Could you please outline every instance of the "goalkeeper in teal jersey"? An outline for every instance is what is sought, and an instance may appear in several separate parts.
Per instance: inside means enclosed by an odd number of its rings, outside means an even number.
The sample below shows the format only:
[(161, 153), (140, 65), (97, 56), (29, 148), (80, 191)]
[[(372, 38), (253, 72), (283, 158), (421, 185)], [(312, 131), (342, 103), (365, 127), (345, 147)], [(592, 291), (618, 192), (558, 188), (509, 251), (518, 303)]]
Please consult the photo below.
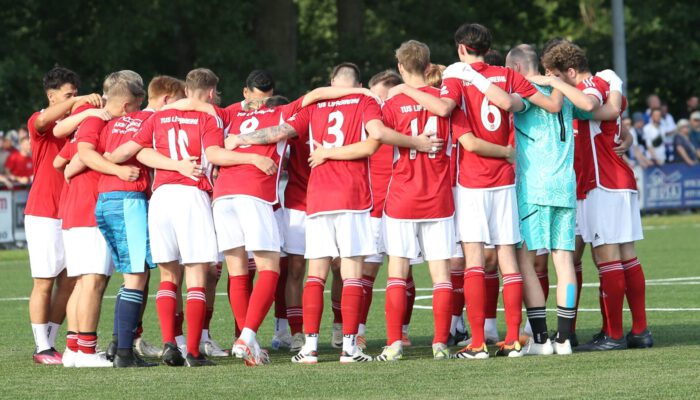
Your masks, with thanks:
[[(573, 253), (575, 245), (576, 203), (576, 178), (573, 166), (574, 158), (574, 140), (573, 119), (605, 119), (617, 118), (615, 106), (600, 106), (590, 97), (555, 77), (540, 75), (538, 69), (538, 57), (531, 45), (519, 45), (510, 51), (506, 59), (506, 66), (515, 70), (530, 80), (540, 92), (550, 96), (561, 104), (561, 112), (551, 113), (523, 99), (525, 109), (514, 114), (516, 161), (516, 190), (519, 210), (521, 234), (524, 240), (518, 255), (518, 261), (523, 275), (525, 291), (524, 296), (528, 317), (533, 333), (525, 348), (526, 354), (568, 354), (572, 353), (569, 335), (576, 310), (577, 285), (573, 262)], [(547, 336), (545, 299), (534, 268), (535, 255), (538, 249), (546, 249), (551, 251), (557, 275), (557, 300), (558, 331), (553, 343)]]

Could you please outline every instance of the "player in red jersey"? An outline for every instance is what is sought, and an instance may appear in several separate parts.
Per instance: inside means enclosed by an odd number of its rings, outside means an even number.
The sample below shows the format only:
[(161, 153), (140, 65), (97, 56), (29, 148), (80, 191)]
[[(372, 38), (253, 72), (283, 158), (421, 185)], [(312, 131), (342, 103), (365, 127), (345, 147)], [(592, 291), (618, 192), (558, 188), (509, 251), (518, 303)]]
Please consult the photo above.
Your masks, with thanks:
[[(48, 107), (41, 111), (35, 112), (29, 119), (27, 124), (32, 152), (34, 178), (25, 209), (25, 230), (27, 239), (33, 287), (29, 302), (29, 314), (35, 341), (34, 362), (42, 364), (61, 364), (61, 354), (54, 349), (56, 334), (65, 317), (66, 304), (74, 286), (74, 280), (67, 277), (65, 269), (65, 257), (60, 218), (58, 214), (59, 198), (64, 183), (63, 176), (53, 168), (53, 161), (65, 143), (65, 139), (55, 137), (52, 132), (56, 122), (67, 115), (74, 106), (92, 102), (96, 105), (101, 105), (100, 95), (76, 96), (80, 81), (77, 74), (65, 68), (55, 67), (44, 76), (43, 85), (48, 101)], [(52, 297), (55, 285), (56, 291)]]
[[(101, 354), (96, 353), (97, 334), (96, 330), (99, 317), (102, 297), (107, 279), (111, 275), (113, 267), (107, 243), (98, 228), (94, 211), (98, 193), (97, 188), (100, 174), (93, 170), (86, 169), (78, 153), (79, 144), (98, 136), (108, 122), (98, 117), (89, 117), (81, 123), (72, 141), (66, 144), (61, 156), (75, 166), (72, 178), (64, 199), (65, 207), (62, 217), (63, 235), (66, 253), (66, 261), (69, 275), (79, 277), (71, 298), (74, 305), (68, 307), (69, 321), (77, 321), (77, 352), (74, 356), (72, 362), (64, 362), (65, 367), (111, 367), (112, 363)], [(109, 99), (104, 106), (111, 116), (118, 117), (136, 110), (143, 96), (143, 90), (139, 83), (132, 81), (121, 81), (111, 86), (106, 94)], [(139, 170), (128, 166), (115, 166), (111, 173), (118, 175), (120, 179), (133, 180), (139, 176)]]
[[(485, 284), (484, 271), (484, 244), (496, 244), (500, 269), (504, 279), (504, 300), (507, 330), (506, 339), (496, 355), (515, 357), (523, 355), (518, 341), (522, 302), (522, 280), (515, 257), (515, 246), (520, 240), (513, 168), (507, 161), (480, 156), (460, 147), (459, 159), (457, 220), (460, 239), (463, 243), (466, 263), (464, 290), (468, 316), (473, 336), (471, 344), (455, 355), (459, 358), (488, 358), (488, 353), (484, 339)], [(508, 111), (518, 111), (524, 107), (520, 99), (524, 97), (552, 112), (559, 112), (561, 105), (538, 92), (532, 85), (519, 74), (507, 69), (486, 64), (482, 59), (491, 46), (491, 35), (488, 29), (478, 24), (464, 24), (455, 32), (455, 41), (461, 62), (448, 67), (443, 74), (443, 86), (440, 100), (409, 87), (404, 92), (436, 114), (446, 116), (458, 109), (466, 112), (476, 137), (504, 146), (509, 143), (511, 121)], [(460, 138), (465, 132), (454, 131), (455, 137)]]
[[(318, 334), (323, 305), (323, 289), (332, 258), (341, 256), (341, 270), (344, 280), (342, 304), (344, 339), (340, 362), (354, 362), (371, 361), (371, 357), (366, 355), (357, 347), (355, 342), (362, 299), (361, 270), (363, 256), (376, 253), (369, 224), (369, 212), (372, 207), (367, 155), (363, 159), (351, 161), (333, 161), (311, 170), (307, 191), (307, 209), (306, 256), (309, 260), (309, 274), (304, 292), (304, 328), (306, 332), (306, 343), (298, 355), (293, 358), (294, 362), (313, 363), (317, 361)], [(364, 127), (370, 135), (397, 140), (408, 146), (422, 146), (423, 151), (433, 149), (433, 142), (425, 135), (418, 138), (406, 138), (382, 125), (379, 105), (374, 98), (360, 95), (349, 95), (336, 100), (319, 102), (304, 108), (282, 125), (268, 128), (248, 134), (233, 136), (227, 139), (227, 146), (274, 143), (297, 136), (312, 147), (320, 143), (325, 147), (335, 147), (362, 141), (365, 135)], [(344, 63), (335, 67), (331, 76), (331, 86), (348, 88), (359, 87), (359, 69), (354, 64)]]
[[(634, 242), (643, 238), (636, 183), (633, 172), (615, 150), (621, 143), (620, 118), (615, 121), (577, 121), (577, 135), (575, 165), (577, 164), (577, 193), (586, 195), (582, 205), (581, 231), (584, 242), (591, 243), (600, 278), (601, 302), (604, 313), (604, 329), (590, 342), (577, 349), (584, 351), (594, 351), (652, 347), (653, 339), (646, 322), (644, 274), (634, 247)], [(594, 98), (601, 106), (612, 92), (621, 92), (622, 82), (613, 74), (591, 75), (584, 51), (570, 42), (562, 42), (553, 47), (543, 55), (543, 64), (549, 72)], [(625, 295), (628, 301), (632, 315), (633, 325), (627, 336), (623, 338), (622, 311)], [(616, 221), (613, 228), (610, 221)]]

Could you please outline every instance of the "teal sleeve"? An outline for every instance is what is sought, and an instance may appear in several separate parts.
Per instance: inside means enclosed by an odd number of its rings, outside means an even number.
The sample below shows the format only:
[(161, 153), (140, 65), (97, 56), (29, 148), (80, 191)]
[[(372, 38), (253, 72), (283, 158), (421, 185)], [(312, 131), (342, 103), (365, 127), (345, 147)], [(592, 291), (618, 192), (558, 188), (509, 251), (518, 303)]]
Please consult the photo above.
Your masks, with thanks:
[(576, 107), (574, 107), (573, 110), (573, 118), (579, 120), (592, 120), (593, 118), (593, 113), (591, 112), (587, 112), (583, 111)]

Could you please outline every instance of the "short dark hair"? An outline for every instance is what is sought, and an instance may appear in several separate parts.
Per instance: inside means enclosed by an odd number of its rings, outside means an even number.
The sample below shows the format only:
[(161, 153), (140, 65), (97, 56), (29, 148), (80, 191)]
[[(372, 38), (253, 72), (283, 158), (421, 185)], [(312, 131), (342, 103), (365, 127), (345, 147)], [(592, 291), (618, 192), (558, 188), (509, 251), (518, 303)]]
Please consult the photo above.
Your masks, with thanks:
[(355, 64), (350, 62), (344, 62), (335, 66), (332, 71), (330, 77), (331, 81), (339, 75), (346, 75), (350, 76), (355, 79), (356, 82), (359, 83), (361, 82), (361, 76), (359, 67)]
[(246, 79), (245, 86), (250, 90), (257, 89), (262, 92), (266, 92), (271, 91), (275, 89), (275, 82), (270, 72), (266, 70), (262, 69), (256, 69), (251, 72)]
[(491, 49), (490, 48), (484, 56), (484, 60), (487, 64), (495, 66), (499, 66), (503, 67), (505, 64), (505, 59), (501, 53), (497, 50)]
[(80, 79), (77, 73), (73, 71), (63, 67), (56, 66), (47, 72), (43, 78), (43, 85), (45, 92), (52, 89), (56, 90), (61, 88), (65, 84), (70, 83), (78, 89), (80, 86)]
[(456, 45), (464, 45), (469, 54), (479, 56), (483, 56), (487, 53), (491, 46), (492, 40), (492, 36), (489, 30), (485, 26), (475, 23), (465, 23), (458, 28), (454, 35), (454, 38)]
[(368, 84), (369, 88), (371, 88), (379, 84), (382, 84), (390, 88), (398, 85), (402, 83), (402, 78), (398, 73), (393, 70), (386, 70), (380, 72), (371, 77)]
[(281, 95), (276, 95), (270, 97), (265, 100), (265, 104), (267, 107), (272, 108), (288, 104), (290, 103), (289, 99)]

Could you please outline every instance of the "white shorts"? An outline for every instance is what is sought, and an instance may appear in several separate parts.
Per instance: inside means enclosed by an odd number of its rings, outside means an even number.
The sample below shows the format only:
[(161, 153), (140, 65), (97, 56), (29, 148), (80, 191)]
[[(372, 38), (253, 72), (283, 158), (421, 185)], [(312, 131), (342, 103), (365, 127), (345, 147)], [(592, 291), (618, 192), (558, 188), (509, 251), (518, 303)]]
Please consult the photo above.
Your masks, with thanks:
[(59, 275), (66, 267), (66, 263), (64, 245), (61, 227), (61, 220), (52, 218), (34, 216), (30, 215), (26, 215), (24, 220), (25, 232), (29, 255), (31, 274), (33, 278), (53, 278)]
[(173, 184), (161, 186), (155, 190), (149, 203), (148, 223), (152, 257), (154, 263), (164, 263), (179, 260), (182, 264), (205, 263), (215, 263), (219, 259), (209, 194), (195, 187)]
[(368, 263), (384, 263), (384, 257), (386, 253), (386, 249), (384, 241), (384, 224), (382, 218), (370, 217), (370, 220), (373, 238), (374, 243), (377, 250), (375, 254), (370, 255), (363, 260)]
[[(464, 258), (462, 247), (460, 243), (459, 236), (459, 228), (457, 218), (457, 213), (455, 213), (454, 219), (454, 224), (455, 236), (454, 241), (455, 245), (453, 247), (453, 252), (450, 258)], [(457, 186), (452, 187), (454, 203), (456, 207), (458, 204), (458, 197)]]
[(417, 258), (421, 253), (426, 261), (437, 260), (448, 260), (453, 253), (454, 223), (452, 218), (434, 221), (416, 221), (395, 219), (384, 216), (384, 232), (386, 252), (390, 256), (409, 258)]
[(576, 199), (576, 211), (575, 234), (577, 236), (581, 236), (583, 231), (585, 230), (585, 220), (583, 217), (583, 206), (584, 200)]
[(369, 212), (346, 212), (318, 215), (306, 219), (306, 259), (314, 259), (328, 257), (348, 257), (365, 256), (377, 253), (376, 246), (373, 238)]
[(508, 187), (490, 190), (478, 189), (471, 189), (458, 186), (457, 218), (460, 241), (470, 243), (483, 243), (489, 245), (514, 245), (521, 241), (519, 226), (519, 218), (516, 197), (515, 187)]
[(285, 235), (284, 237), (285, 230), (283, 229), (285, 224), (284, 221), (285, 217), (284, 216), (284, 210), (280, 207), (273, 211), (277, 225), (277, 230), (280, 242), (280, 257), (286, 257), (287, 255), (282, 249), (284, 248), (285, 240)]
[(587, 193), (587, 197), (583, 202), (584, 229), (582, 233), (584, 242), (589, 243), (594, 247), (606, 244), (619, 244), (632, 242), (644, 239), (637, 193), (628, 191), (609, 191), (604, 189), (596, 188)]
[(238, 197), (224, 198), (215, 201), (213, 207), (213, 213), (219, 249), (224, 251), (244, 246), (246, 251), (269, 251), (280, 252), (281, 244), (278, 225), (272, 205), (251, 197), (243, 196)]
[(65, 250), (67, 270), (67, 275), (71, 277), (79, 276), (89, 274), (98, 274), (107, 276), (111, 276), (114, 268), (110, 250), (107, 243), (98, 227), (75, 227), (67, 230), (63, 230), (63, 241), (65, 246)]
[(285, 208), (283, 211), (283, 215), (284, 219), (282, 227), (284, 242), (283, 249), (287, 254), (304, 255), (306, 248), (306, 213), (298, 210)]

